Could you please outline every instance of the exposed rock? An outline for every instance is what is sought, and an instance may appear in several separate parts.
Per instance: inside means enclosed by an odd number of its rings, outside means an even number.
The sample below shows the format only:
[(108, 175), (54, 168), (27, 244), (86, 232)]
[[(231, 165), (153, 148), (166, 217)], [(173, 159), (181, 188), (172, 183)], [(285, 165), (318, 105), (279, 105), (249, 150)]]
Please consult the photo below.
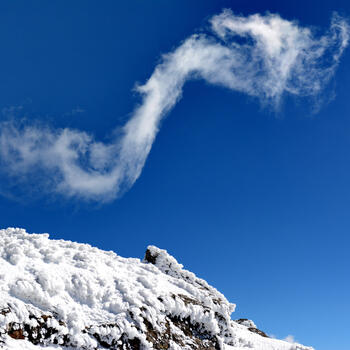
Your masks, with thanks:
[(262, 331), (257, 328), (252, 320), (242, 318), (234, 321), (237, 323), (246, 326), (250, 332), (252, 332), (258, 334), (263, 337), (269, 338), (267, 334), (266, 333)]

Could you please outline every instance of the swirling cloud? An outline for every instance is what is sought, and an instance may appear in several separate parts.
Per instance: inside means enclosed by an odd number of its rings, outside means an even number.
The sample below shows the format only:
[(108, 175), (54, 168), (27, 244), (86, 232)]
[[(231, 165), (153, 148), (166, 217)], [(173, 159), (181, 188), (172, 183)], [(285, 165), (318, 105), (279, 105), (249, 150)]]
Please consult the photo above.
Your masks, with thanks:
[(146, 83), (136, 89), (142, 96), (142, 103), (136, 108), (131, 117), (111, 143), (105, 144), (97, 141), (87, 133), (66, 128), (57, 130), (35, 126), (22, 125), (12, 122), (2, 123), (0, 134), (0, 156), (8, 175), (25, 180), (32, 173), (41, 173), (40, 180), (45, 190), (57, 192), (65, 196), (88, 200), (107, 201), (115, 198), (133, 185), (141, 173), (146, 160), (159, 129), (160, 122), (182, 96), (182, 89), (187, 80), (200, 79), (214, 85), (219, 85), (258, 98), (262, 103), (278, 108), (284, 94), (303, 96), (318, 96), (333, 75), (349, 39), (349, 27), (347, 22), (337, 15), (333, 16), (330, 28), (323, 36), (317, 38), (309, 28), (301, 27), (295, 22), (282, 19), (279, 15), (268, 14), (263, 16), (258, 14), (245, 17), (234, 15), (230, 10), (226, 10), (210, 19), (211, 29), (209, 33), (192, 35), (173, 51), (163, 56), (162, 60)]

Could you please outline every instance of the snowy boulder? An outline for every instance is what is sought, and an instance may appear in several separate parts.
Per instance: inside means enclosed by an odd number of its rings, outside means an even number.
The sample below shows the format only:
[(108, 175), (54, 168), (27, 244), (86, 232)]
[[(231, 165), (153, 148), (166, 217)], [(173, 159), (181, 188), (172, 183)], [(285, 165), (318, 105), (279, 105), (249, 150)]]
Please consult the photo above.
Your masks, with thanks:
[(231, 314), (235, 308), (220, 292), (187, 270), (165, 251), (153, 246), (148, 246), (144, 260), (120, 257), (113, 252), (100, 250), (89, 245), (60, 240), (50, 240), (48, 234), (28, 234), (25, 230), (11, 228), (0, 231), (0, 347), (7, 350), (22, 349), (27, 350), (44, 349), (83, 349), (87, 350), (104, 349), (169, 349), (178, 350), (209, 349), (237, 350), (249, 348), (259, 350), (311, 350), (312, 348), (268, 338), (265, 333), (258, 330), (253, 322), (248, 320), (231, 320)]
[(252, 320), (246, 319), (241, 319), (243, 318), (234, 321), (237, 323), (246, 326), (250, 332), (256, 333), (264, 337), (268, 337), (268, 335), (264, 332), (258, 329), (254, 322)]

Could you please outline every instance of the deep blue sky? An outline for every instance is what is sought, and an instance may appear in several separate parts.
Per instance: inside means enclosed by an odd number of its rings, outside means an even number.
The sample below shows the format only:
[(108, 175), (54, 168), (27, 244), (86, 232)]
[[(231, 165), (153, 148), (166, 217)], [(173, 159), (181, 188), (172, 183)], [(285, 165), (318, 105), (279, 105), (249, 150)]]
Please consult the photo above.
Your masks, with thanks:
[[(280, 338), (292, 333), (298, 341), (321, 350), (349, 350), (347, 341), (350, 283), (349, 279), (350, 185), (350, 55), (348, 51), (343, 58), (334, 80), (326, 90), (326, 94), (336, 93), (335, 98), (316, 115), (310, 113), (309, 101), (286, 98), (281, 113), (276, 115), (245, 96), (196, 81), (186, 84), (183, 98), (164, 122), (141, 176), (134, 186), (119, 200), (100, 206), (65, 199), (27, 194), (17, 198), (0, 197), (0, 227), (14, 226), (26, 228), (30, 232), (50, 232), (52, 237), (89, 243), (103, 249), (112, 250), (123, 256), (142, 257), (148, 244), (154, 244), (167, 250), (189, 269), (219, 289), (231, 301), (238, 304), (234, 318), (246, 317), (253, 319), (261, 329)], [(161, 55), (176, 47), (179, 42), (206, 24), (206, 20), (226, 7), (244, 15), (260, 12), (276, 12), (286, 19), (297, 19), (301, 25), (317, 26), (324, 30), (328, 27), (332, 10), (350, 16), (350, 4), (346, 1), (243, 1), (195, 0), (64, 1), (12, 1), (0, 2), (0, 32), (1, 52), (0, 109), (22, 106), (16, 115), (57, 127), (69, 126), (92, 133), (102, 141), (114, 127), (123, 124), (139, 100), (132, 90), (136, 82), (145, 82), (152, 72)], [(70, 113), (79, 107), (83, 113)], [(0, 188), (7, 186), (2, 178)]]

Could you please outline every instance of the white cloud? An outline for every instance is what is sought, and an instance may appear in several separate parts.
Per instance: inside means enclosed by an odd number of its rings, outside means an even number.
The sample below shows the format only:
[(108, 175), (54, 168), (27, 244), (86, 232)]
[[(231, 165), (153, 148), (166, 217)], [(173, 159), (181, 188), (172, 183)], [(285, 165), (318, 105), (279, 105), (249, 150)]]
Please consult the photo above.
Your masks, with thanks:
[(294, 337), (293, 335), (288, 335), (287, 337), (283, 339), (285, 341), (291, 343), (295, 343), (297, 342)]
[(231, 11), (226, 10), (210, 20), (212, 31), (208, 34), (196, 34), (191, 36), (172, 52), (163, 56), (162, 61), (145, 84), (136, 88), (142, 96), (142, 103), (134, 112), (114, 141), (108, 144), (97, 142), (92, 136), (80, 131), (68, 129), (52, 130), (46, 128), (31, 126), (18, 127), (15, 123), (2, 123), (0, 135), (0, 156), (9, 175), (28, 175), (34, 171), (46, 174), (48, 179), (46, 188), (70, 197), (97, 200), (111, 200), (130, 187), (139, 177), (158, 131), (160, 122), (181, 97), (183, 85), (190, 79), (203, 79), (209, 83), (245, 93), (259, 99), (262, 103), (278, 107), (284, 94), (304, 96), (314, 96), (320, 93), (334, 73), (340, 57), (349, 40), (349, 27), (346, 21), (334, 14), (329, 31), (323, 37), (315, 37), (310, 29), (300, 27), (297, 23), (285, 20), (277, 15), (255, 15), (244, 17), (234, 15)]

